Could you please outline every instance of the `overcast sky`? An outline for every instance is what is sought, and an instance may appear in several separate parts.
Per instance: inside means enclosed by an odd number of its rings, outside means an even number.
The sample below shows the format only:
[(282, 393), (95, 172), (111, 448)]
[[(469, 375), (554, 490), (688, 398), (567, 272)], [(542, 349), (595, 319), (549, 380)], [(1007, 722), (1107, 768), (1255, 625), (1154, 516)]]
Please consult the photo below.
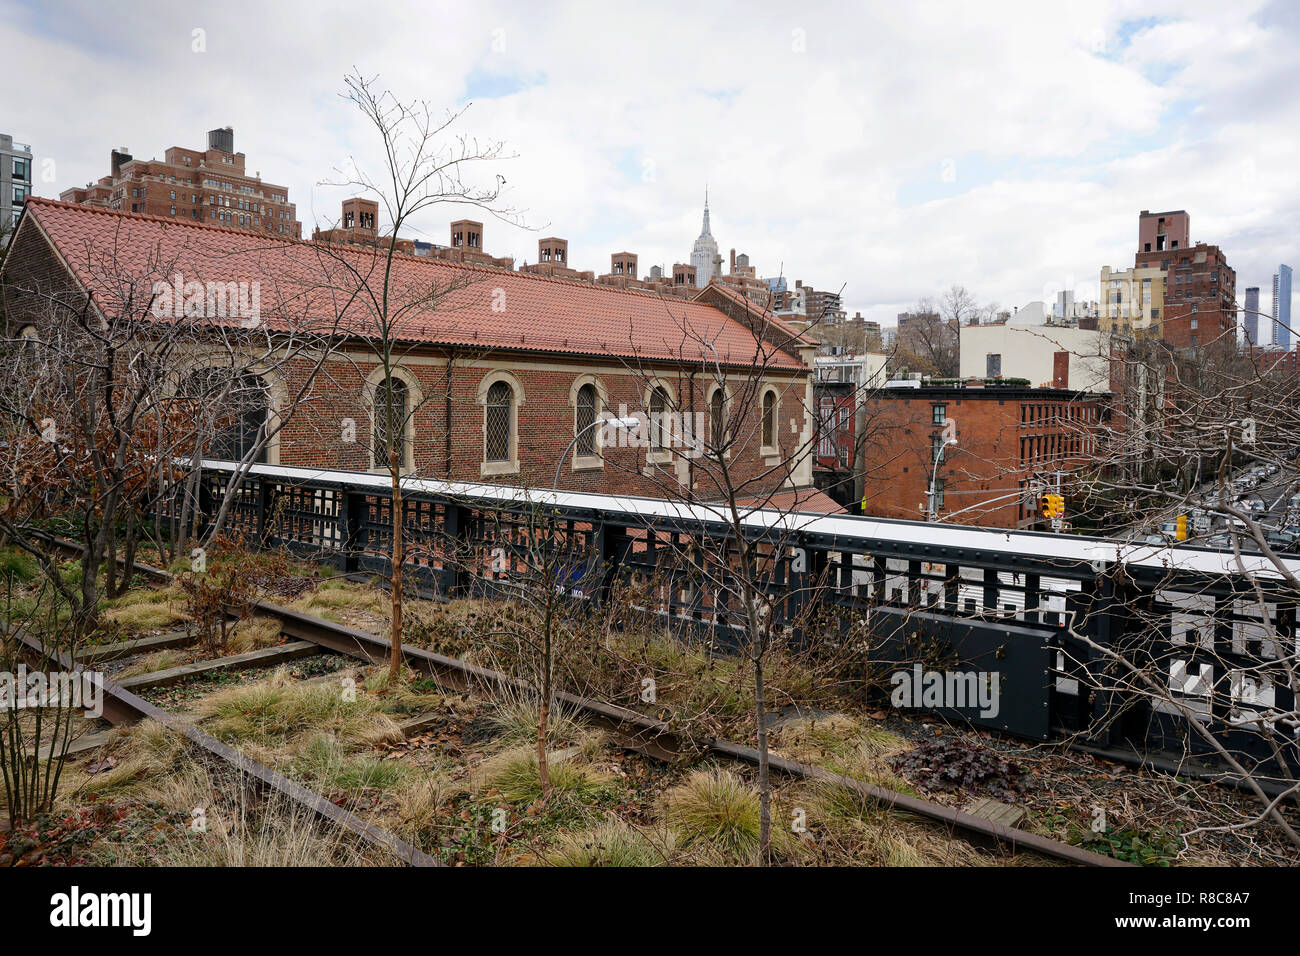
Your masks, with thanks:
[[(1259, 284), (1266, 311), (1277, 263), (1297, 264), (1297, 130), (1300, 126), (1300, 5), (1286, 2), (939, 3), (464, 3), (18, 3), (0, 0), (0, 41), (10, 79), (0, 105), (0, 130), (35, 148), (37, 195), (49, 196), (107, 174), (110, 148), (126, 145), (137, 158), (160, 157), (170, 145), (204, 148), (208, 128), (234, 126), (236, 148), (267, 181), (288, 186), (305, 230), (336, 220), (343, 192), (320, 184), (350, 159), (375, 170), (375, 136), (339, 94), (353, 65), (399, 94), (451, 109), (472, 101), (459, 126), (466, 133), (505, 140), (514, 156), (497, 167), (532, 231), (492, 221), (485, 228), (486, 251), (535, 262), (539, 235), (568, 237), (572, 266), (606, 273), (612, 250), (639, 252), (641, 268), (688, 260), (708, 182), (714, 234), (722, 252), (747, 252), (761, 276), (781, 275), (845, 293), (845, 307), (887, 323), (920, 297), (961, 282), (981, 299), (1015, 307), (1068, 286), (1094, 297), (1100, 266), (1131, 266), (1140, 210), (1187, 209), (1194, 240), (1220, 244), (1237, 272), (1237, 291)], [(430, 211), (408, 235), (445, 244), (455, 207)]]

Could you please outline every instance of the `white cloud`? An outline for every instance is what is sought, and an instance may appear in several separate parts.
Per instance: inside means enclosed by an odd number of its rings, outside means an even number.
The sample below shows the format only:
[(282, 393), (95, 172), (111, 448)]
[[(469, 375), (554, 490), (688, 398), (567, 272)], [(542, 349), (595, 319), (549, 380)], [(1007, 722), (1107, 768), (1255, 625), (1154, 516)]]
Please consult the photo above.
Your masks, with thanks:
[[(1094, 283), (1100, 266), (1131, 262), (1139, 209), (1184, 208), (1192, 214), (1193, 238), (1220, 243), (1238, 272), (1238, 287), (1267, 286), (1277, 262), (1297, 260), (1295, 165), (1298, 19), (1285, 7), (1168, 2), (1152, 4), (801, 4), (789, 11), (747, 4), (388, 5), (248, 4), (31, 5), (0, 2), (0, 38), (11, 74), (32, 79), (7, 100), (3, 128), (56, 162), (57, 178), (35, 190), (46, 196), (105, 174), (110, 148), (128, 144), (137, 156), (160, 155), (170, 145), (201, 145), (207, 129), (231, 124), (251, 169), (290, 188), (306, 230), (335, 216), (341, 193), (316, 185), (350, 157), (374, 169), (375, 139), (339, 95), (343, 75), (354, 65), (403, 95), (450, 107), (478, 92), (462, 127), (487, 138), (500, 137), (518, 157), (502, 164), (511, 197), (539, 233), (489, 221), (488, 251), (534, 261), (538, 234), (568, 237), (573, 265), (603, 272), (616, 249), (637, 251), (643, 267), (686, 259), (697, 231), (704, 183), (708, 180), (720, 247), (747, 252), (762, 275), (784, 273), (824, 289), (844, 286), (847, 307), (886, 321), (909, 303), (958, 281), (1003, 306), (1022, 305), (1062, 282)], [(439, 242), (461, 209), (424, 216), (412, 232)], [(205, 30), (206, 53), (192, 52), (193, 30)]]

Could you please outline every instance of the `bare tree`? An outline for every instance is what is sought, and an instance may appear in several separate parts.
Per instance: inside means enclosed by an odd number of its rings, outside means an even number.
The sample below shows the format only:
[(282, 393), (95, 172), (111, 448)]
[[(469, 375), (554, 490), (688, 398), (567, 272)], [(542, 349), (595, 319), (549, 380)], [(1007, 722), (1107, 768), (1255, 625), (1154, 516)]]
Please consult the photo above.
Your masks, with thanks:
[[(378, 198), (391, 224), (391, 232), (373, 257), (338, 256), (336, 260), (355, 271), (354, 284), (364, 318), (361, 339), (382, 371), (374, 393), (375, 423), (373, 440), (376, 460), (385, 461), (391, 484), (391, 538), (389, 552), (391, 601), (391, 642), (390, 675), (396, 679), (401, 667), (403, 574), (406, 555), (403, 539), (402, 474), (407, 470), (406, 441), (412, 416), (429, 397), (414, 402), (397, 373), (403, 358), (412, 348), (410, 326), (441, 307), (474, 280), (466, 272), (431, 284), (403, 281), (396, 266), (399, 232), (415, 216), (441, 204), (461, 204), (483, 209), (501, 218), (515, 214), (500, 204), (505, 179), (496, 173), (487, 186), (474, 183), (473, 167), (507, 158), (501, 142), (482, 142), (453, 132), (467, 108), (440, 113), (423, 100), (404, 101), (356, 73), (347, 76), (345, 98), (354, 105), (377, 135), (383, 150), (384, 166), (374, 177), (354, 167), (329, 184), (351, 187)], [(447, 401), (451, 402), (449, 380), (446, 384)], [(449, 360), (445, 370), (449, 379), (452, 366)]]
[[(1075, 524), (1119, 539), (1099, 549), (1098, 576), (1125, 617), (1127, 640), (1119, 645), (1099, 640), (1090, 626), (1094, 614), (1116, 612), (1086, 607), (1069, 625), (1075, 648), (1070, 664), (1094, 693), (1124, 705), (1106, 712), (1103, 720), (1118, 728), (1134, 712), (1172, 726), (1165, 738), (1190, 758), (1201, 755), (1221, 766), (1258, 800), (1259, 810), (1224, 826), (1239, 831), (1270, 824), (1300, 847), (1300, 837), (1281, 809), (1300, 804), (1300, 753), (1296, 746), (1300, 684), (1294, 665), (1297, 636), (1293, 608), (1300, 597), (1300, 472), (1295, 461), (1300, 450), (1300, 382), (1282, 355), (1238, 346), (1233, 326), (1201, 343), (1179, 347), (1147, 333), (1119, 338), (1112, 352), (1114, 390), (1109, 417), (1100, 427), (1079, 426), (1097, 452), (1067, 498)], [(1135, 589), (1128, 566), (1147, 556), (1169, 568), (1159, 587)], [(1199, 550), (1164, 554), (1162, 547), (1182, 544)], [(1086, 666), (1087, 652), (1106, 662), (1103, 668)]]
[[(722, 310), (752, 332), (752, 351), (724, 353), (710, 337), (681, 318), (675, 320), (681, 338), (674, 361), (675, 395), (660, 387), (665, 373), (646, 361), (635, 369), (653, 404), (642, 412), (649, 431), (648, 452), (639, 470), (651, 480), (660, 496), (680, 506), (680, 521), (693, 528), (690, 546), (653, 531), (657, 546), (677, 565), (664, 588), (685, 588), (702, 622), (745, 659), (751, 674), (760, 813), (760, 860), (766, 862), (771, 858), (772, 832), (767, 665), (773, 653), (790, 641), (796, 630), (791, 623), (802, 592), (791, 587), (783, 603), (771, 598), (779, 583), (788, 584), (792, 564), (798, 566), (797, 535), (809, 516), (800, 510), (793, 486), (818, 438), (809, 404), (811, 381), (792, 372), (789, 360), (814, 347), (816, 339), (738, 301)], [(749, 520), (755, 508), (763, 508), (767, 532), (757, 536)], [(662, 611), (670, 614), (674, 601), (664, 593)], [(782, 425), (792, 419), (797, 423), (793, 438)]]
[(959, 332), (956, 326), (941, 314), (938, 307), (931, 299), (922, 298), (912, 311), (900, 318), (895, 351), (890, 364), (897, 370), (917, 371), (941, 378), (955, 378), (959, 372)]

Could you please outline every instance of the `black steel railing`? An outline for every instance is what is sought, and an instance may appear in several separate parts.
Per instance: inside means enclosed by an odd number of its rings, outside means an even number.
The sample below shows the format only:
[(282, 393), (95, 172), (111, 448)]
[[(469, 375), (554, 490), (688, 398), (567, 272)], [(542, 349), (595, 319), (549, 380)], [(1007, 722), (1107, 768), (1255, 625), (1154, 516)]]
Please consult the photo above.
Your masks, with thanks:
[[(1298, 769), (1296, 732), (1280, 715), (1294, 714), (1296, 593), (1270, 562), (1196, 548), (1163, 548), (1110, 540), (842, 516), (814, 516), (755, 510), (745, 520), (745, 534), (763, 546), (768, 569), (761, 581), (779, 622), (796, 622), (810, 600), (834, 610), (841, 621), (870, 633), (872, 664), (890, 668), (913, 661), (917, 640), (944, 645), (950, 666), (997, 674), (1001, 690), (997, 715), (982, 715), (969, 708), (938, 708), (979, 724), (1037, 740), (1076, 735), (1091, 746), (1216, 759), (1215, 750), (1190, 722), (1196, 721), (1248, 765), (1278, 775)], [(549, 537), (581, 567), (585, 599), (599, 600), (610, 581), (655, 580), (656, 612), (724, 632), (739, 620), (725, 596), (709, 590), (692, 555), (729, 546), (727, 525), (713, 509), (648, 499), (406, 479), (402, 496), (408, 575), (441, 598), (491, 596), (511, 587), (522, 549), (535, 545), (538, 508), (545, 512)], [(341, 571), (386, 573), (392, 527), (387, 476), (258, 465), (247, 474), (231, 506), (227, 528), (252, 542), (335, 564)], [(233, 464), (206, 462), (198, 505), (203, 515), (224, 495)]]

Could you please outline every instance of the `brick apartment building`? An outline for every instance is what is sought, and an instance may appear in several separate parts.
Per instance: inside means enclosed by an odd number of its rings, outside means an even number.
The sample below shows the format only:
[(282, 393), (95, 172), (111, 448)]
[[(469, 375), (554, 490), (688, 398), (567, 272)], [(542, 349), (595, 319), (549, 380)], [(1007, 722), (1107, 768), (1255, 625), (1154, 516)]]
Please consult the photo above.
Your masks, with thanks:
[(775, 313), (786, 320), (824, 329), (836, 327), (844, 322), (846, 314), (842, 307), (842, 300), (839, 294), (816, 289), (796, 278), (793, 290), (788, 287), (783, 280), (765, 279), (771, 294), (770, 306)]
[(297, 218), (295, 204), (289, 201), (287, 188), (261, 180), (260, 173), (247, 174), (245, 153), (234, 151), (234, 128), (209, 130), (206, 151), (174, 146), (167, 149), (163, 159), (136, 160), (125, 147), (110, 151), (110, 174), (89, 185), (65, 190), (59, 195), (62, 201), (161, 217), (186, 220), (290, 238), (301, 238), (301, 223)]
[[(735, 477), (754, 481), (749, 493), (801, 499), (807, 510), (835, 510), (834, 504), (812, 490), (812, 357), (817, 344), (765, 316), (735, 291), (710, 284), (689, 300), (505, 269), (485, 262), (481, 224), (464, 221), (452, 225), (462, 241), (444, 257), (396, 256), (395, 288), (449, 288), (436, 311), (422, 312), (404, 328), (401, 364), (389, 386), (414, 413), (402, 447), (408, 471), (430, 477), (551, 487), (557, 464), (564, 489), (659, 496), (667, 482), (710, 498), (705, 477), (662, 414), (677, 412), (701, 423), (696, 435), (712, 434), (720, 421), (736, 439), (730, 456)], [(304, 289), (337, 288), (338, 274), (324, 277), (316, 271), (333, 257), (348, 264), (338, 275), (373, 275), (373, 249), (344, 243), (322, 258), (315, 243), (268, 240), (248, 231), (38, 199), (31, 202), (1, 275), (11, 336), (31, 325), (39, 337), (39, 312), (22, 290), (39, 285), (98, 293), (105, 279), (87, 265), (98, 249), (114, 243), (123, 253), (120, 263), (140, 283), (171, 280), (147, 272), (161, 261), (189, 276), (232, 282), (260, 282), (263, 319), (274, 332), (294, 321), (285, 302), (309, 301)], [(362, 471), (381, 470), (373, 440), (374, 396), (383, 385), (381, 369), (365, 340), (374, 325), (350, 316), (343, 321), (325, 371), (265, 453), (270, 463)], [(644, 418), (631, 443), (605, 447), (589, 424), (605, 414)], [(305, 361), (287, 366), (283, 380), (262, 380), (268, 416), (276, 415), (305, 378)], [(754, 329), (760, 329), (764, 359), (758, 388), (742, 394), (758, 349)], [(725, 389), (710, 371), (721, 365)]]
[(815, 486), (845, 508), (856, 512), (862, 493), (860, 458), (857, 454), (859, 387), (852, 382), (820, 380), (813, 385), (817, 407), (817, 445), (813, 460), (813, 477)]
[(1184, 209), (1153, 213), (1145, 210), (1140, 213), (1138, 245), (1132, 271), (1112, 272), (1108, 267), (1102, 269), (1101, 327), (1120, 335), (1149, 335), (1160, 338), (1175, 349), (1202, 347), (1213, 342), (1235, 339), (1237, 320), (1235, 293), (1236, 274), (1218, 245), (1190, 242), (1190, 216)]
[[(1107, 417), (1104, 397), (1065, 389), (967, 385), (954, 387), (882, 388), (864, 394), (861, 430), (865, 478), (864, 513), (889, 518), (917, 520), (926, 517), (932, 474), (936, 493), (934, 507), (939, 520), (989, 527), (1028, 528), (1046, 525), (1039, 513), (1040, 494), (1061, 486), (1067, 473), (1089, 461), (1096, 448), (1096, 433)], [(955, 437), (956, 445), (945, 444), (945, 437)]]

